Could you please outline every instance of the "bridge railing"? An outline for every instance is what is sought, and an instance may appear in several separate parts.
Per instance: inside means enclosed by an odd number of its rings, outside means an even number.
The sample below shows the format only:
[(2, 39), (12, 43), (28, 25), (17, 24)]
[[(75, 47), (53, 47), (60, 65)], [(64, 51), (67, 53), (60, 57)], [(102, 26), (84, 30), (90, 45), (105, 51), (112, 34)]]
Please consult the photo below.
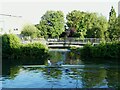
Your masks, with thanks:
[(80, 42), (85, 43), (89, 42), (94, 43), (100, 43), (101, 39), (99, 38), (83, 38), (85, 39), (77, 38), (49, 38), (48, 37), (47, 42)]

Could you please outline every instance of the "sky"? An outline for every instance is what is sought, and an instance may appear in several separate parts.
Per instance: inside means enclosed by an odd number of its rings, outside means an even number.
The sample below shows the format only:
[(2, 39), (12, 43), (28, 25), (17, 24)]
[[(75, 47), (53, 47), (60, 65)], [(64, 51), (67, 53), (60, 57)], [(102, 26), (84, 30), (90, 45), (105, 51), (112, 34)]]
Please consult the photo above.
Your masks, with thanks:
[(117, 14), (118, 16), (118, 0), (114, 1), (116, 0), (90, 0), (92, 1), (88, 0), (37, 0), (39, 1), (35, 0), (9, 0), (9, 2), (6, 0), (4, 0), (0, 2), (1, 7), (0, 14), (6, 14), (18, 16), (22, 16), (23, 19), (31, 23), (35, 24), (39, 23), (40, 20), (42, 15), (48, 10), (59, 10), (63, 11), (64, 15), (68, 14), (68, 12), (71, 12), (73, 10), (78, 10), (86, 12), (95, 12), (99, 14), (101, 14), (107, 18), (108, 20), (109, 16), (109, 13), (112, 5), (114, 7)]

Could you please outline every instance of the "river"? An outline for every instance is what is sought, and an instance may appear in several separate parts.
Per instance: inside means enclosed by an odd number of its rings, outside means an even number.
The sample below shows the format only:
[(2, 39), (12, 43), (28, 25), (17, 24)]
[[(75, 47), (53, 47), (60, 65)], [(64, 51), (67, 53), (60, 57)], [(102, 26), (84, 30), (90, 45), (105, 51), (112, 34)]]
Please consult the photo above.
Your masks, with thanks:
[[(82, 68), (74, 68), (70, 67), (66, 68), (50, 68), (34, 67), (28, 68), (23, 67), (24, 65), (17, 66), (11, 65), (9, 64), (11, 63), (6, 63), (3, 67), (3, 71), (2, 76), (0, 79), (1, 82), (2, 80), (2, 88), (116, 88), (120, 87), (120, 82), (118, 78), (120, 78), (117, 76), (120, 76), (120, 67), (118, 61), (116, 60), (90, 59), (84, 60), (86, 59), (80, 59), (80, 54), (76, 55), (68, 50), (66, 49), (51, 49), (49, 50), (50, 54), (50, 59), (52, 64), (54, 65), (58, 63), (59, 62), (64, 65), (84, 65), (84, 67)], [(87, 67), (88, 66), (90, 67)]]

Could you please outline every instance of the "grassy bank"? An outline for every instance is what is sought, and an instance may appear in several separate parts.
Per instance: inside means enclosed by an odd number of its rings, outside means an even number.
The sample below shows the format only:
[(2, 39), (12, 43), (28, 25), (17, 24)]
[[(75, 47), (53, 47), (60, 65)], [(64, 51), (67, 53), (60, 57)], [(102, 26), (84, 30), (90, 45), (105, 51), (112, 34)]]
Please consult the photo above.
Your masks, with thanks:
[(13, 60), (11, 61), (19, 60), (16, 62), (21, 63), (27, 63), (32, 64), (32, 62), (40, 64), (44, 64), (44, 63), (48, 56), (48, 48), (44, 45), (43, 45), (40, 43), (35, 43), (23, 44), (22, 45), (20, 40), (16, 35), (10, 34), (4, 34), (6, 35), (2, 35), (2, 59), (5, 60)]
[(110, 43), (100, 43), (99, 45), (93, 46), (91, 44), (87, 44), (82, 48), (73, 48), (72, 46), (71, 51), (75, 53), (79, 53), (82, 58), (117, 58), (115, 59), (120, 58), (120, 42), (112, 42)]

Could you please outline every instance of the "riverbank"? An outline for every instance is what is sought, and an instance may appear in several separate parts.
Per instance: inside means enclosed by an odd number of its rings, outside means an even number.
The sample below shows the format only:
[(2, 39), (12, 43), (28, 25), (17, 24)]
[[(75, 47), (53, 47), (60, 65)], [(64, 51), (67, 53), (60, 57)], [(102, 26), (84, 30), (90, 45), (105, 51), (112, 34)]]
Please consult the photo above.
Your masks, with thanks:
[(70, 50), (75, 53), (77, 54), (81, 54), (79, 55), (83, 58), (113, 58), (117, 59), (120, 58), (120, 42), (111, 42), (109, 43), (101, 43), (98, 45), (94, 46), (90, 44), (86, 44), (83, 48), (79, 48), (71, 47)]
[[(4, 34), (6, 35), (2, 35), (2, 59), (5, 60), (9, 59), (9, 60), (11, 59), (14, 63), (14, 60), (18, 60), (22, 60), (23, 63), (28, 62), (28, 63), (31, 62), (37, 62), (39, 64), (44, 64), (45, 60), (47, 60), (48, 56), (49, 56), (48, 53), (48, 47), (40, 43), (35, 43), (23, 44), (22, 45), (20, 40), (16, 35), (10, 34)], [(18, 62), (20, 61), (16, 61)]]

